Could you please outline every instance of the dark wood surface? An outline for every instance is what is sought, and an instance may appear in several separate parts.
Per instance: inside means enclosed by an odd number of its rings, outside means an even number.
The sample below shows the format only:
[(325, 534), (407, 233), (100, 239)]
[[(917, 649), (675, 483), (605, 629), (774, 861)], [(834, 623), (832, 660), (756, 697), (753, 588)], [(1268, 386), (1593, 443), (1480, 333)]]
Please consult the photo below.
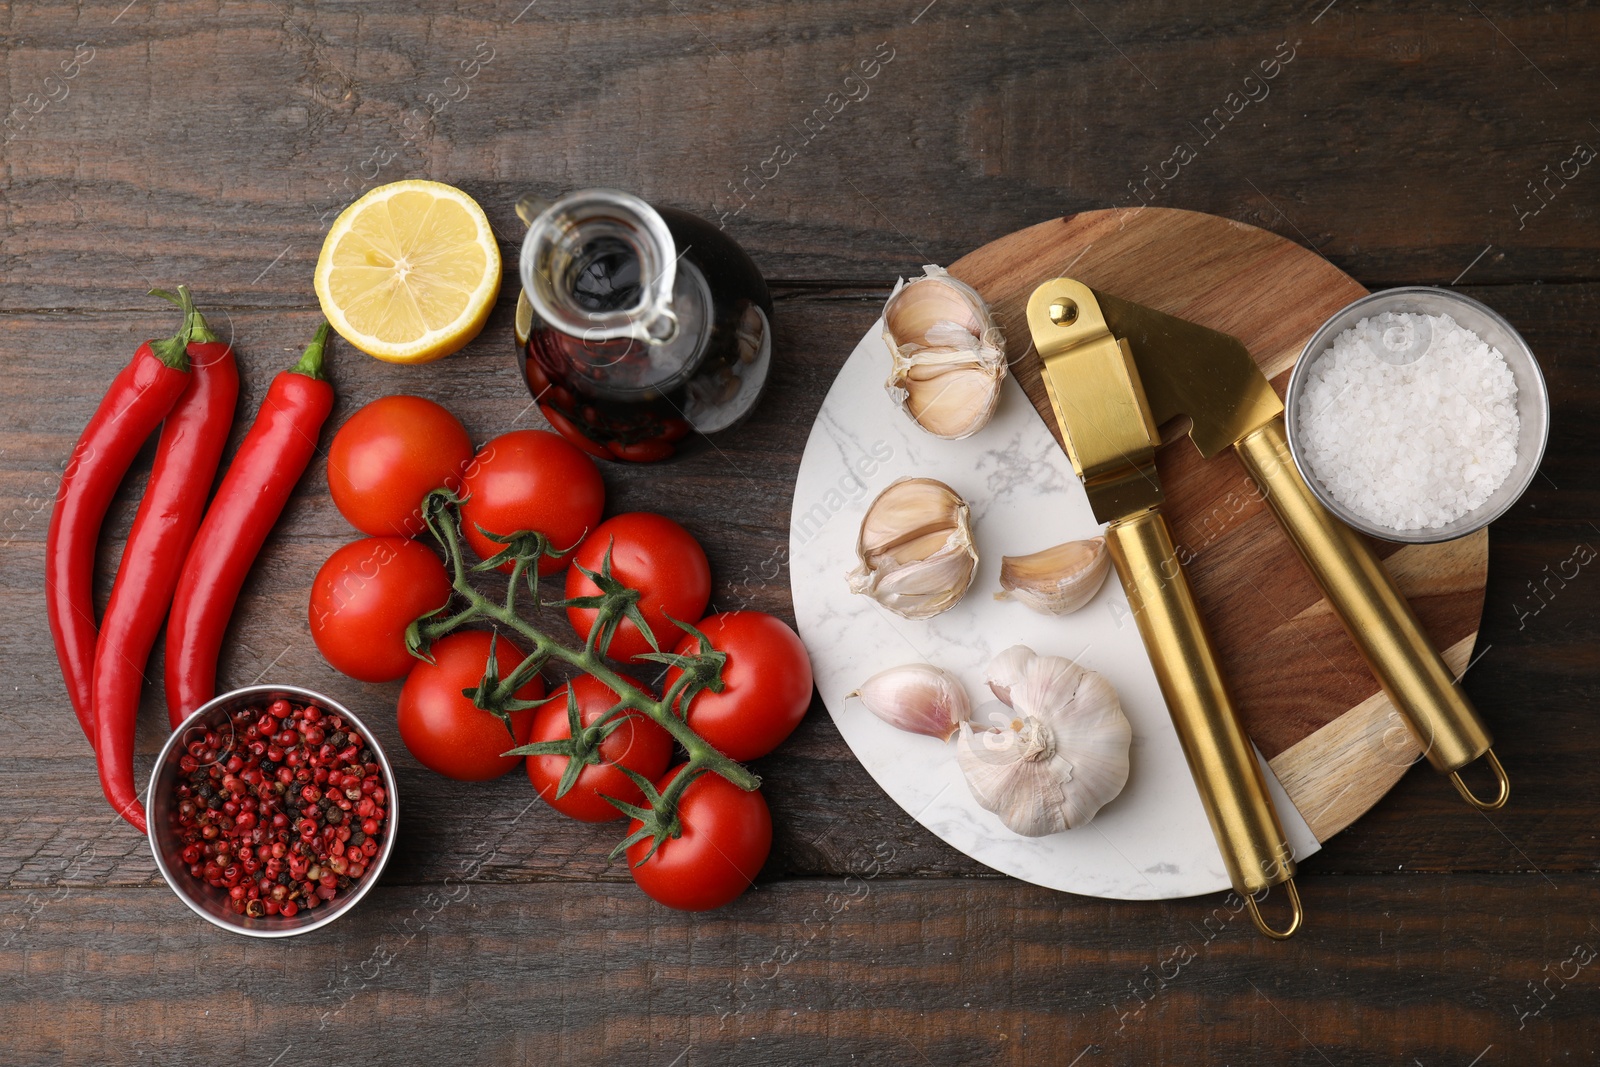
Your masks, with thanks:
[[(1563, 564), (1599, 542), (1600, 159), (1530, 191), (1600, 136), (1600, 8), (1590, 5), (1295, 3), (1016, 4), (829, 2), (374, 4), (16, 0), (0, 16), (0, 61), (9, 113), (0, 154), (0, 684), (0, 1061), (6, 1064), (929, 1063), (1502, 1064), (1592, 1062), (1600, 1050), (1600, 920), (1598, 576)], [(777, 365), (755, 420), (679, 465), (605, 470), (612, 507), (678, 515), (711, 553), (716, 604), (790, 613), (785, 553), (792, 482), (810, 423), (837, 368), (871, 322), (894, 277), (1061, 213), (1138, 204), (1131, 186), (1182, 142), (1195, 157), (1145, 198), (1261, 225), (1315, 249), (1365, 285), (1454, 284), (1506, 314), (1539, 353), (1555, 404), (1549, 451), (1534, 487), (1493, 529), (1479, 659), (1465, 678), (1517, 787), (1504, 813), (1475, 815), (1423, 767), (1301, 868), (1309, 925), (1287, 945), (1263, 941), (1222, 897), (1139, 905), (1068, 897), (995, 876), (941, 844), (885, 798), (853, 759), (819, 706), (779, 752), (759, 762), (778, 828), (774, 856), (756, 889), (720, 912), (690, 917), (652, 905), (606, 857), (613, 832), (558, 820), (518, 778), (467, 787), (427, 774), (402, 751), (389, 716), (397, 686), (358, 686), (321, 664), (302, 621), (310, 573), (350, 533), (315, 467), (298, 490), (247, 588), (222, 669), (224, 684), (269, 677), (333, 692), (369, 718), (397, 756), (408, 807), (400, 854), (369, 901), (329, 929), (286, 943), (245, 942), (200, 923), (161, 885), (145, 844), (106, 810), (50, 652), (42, 611), (42, 544), (55, 482), (77, 432), (134, 343), (171, 326), (145, 289), (187, 281), (240, 349), (247, 410), (316, 323), (310, 271), (331, 213), (368, 185), (415, 175), (458, 183), (482, 202), (511, 254), (517, 195), (608, 183), (724, 221), (775, 282)], [(478, 439), (535, 422), (513, 368), (509, 284), (482, 339), (429, 368), (390, 368), (341, 346), (332, 358), (341, 418), (372, 397), (400, 390), (446, 401)], [(147, 454), (114, 508), (103, 545), (102, 596), (150, 461)], [(1283, 41), (1294, 51), (1257, 101), (1201, 131)], [(141, 769), (159, 745), (162, 701), (152, 685), (140, 728)], [(731, 185), (760, 172), (781, 141), (794, 158), (739, 200)], [(495, 58), (463, 80), (481, 41)], [(477, 872), (443, 898), (444, 878)]]

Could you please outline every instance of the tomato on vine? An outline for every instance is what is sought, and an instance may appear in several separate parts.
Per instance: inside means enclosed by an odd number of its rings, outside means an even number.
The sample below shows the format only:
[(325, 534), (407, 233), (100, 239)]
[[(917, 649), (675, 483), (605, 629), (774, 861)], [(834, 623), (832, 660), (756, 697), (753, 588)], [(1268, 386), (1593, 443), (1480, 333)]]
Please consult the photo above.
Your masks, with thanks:
[[(566, 597), (571, 599), (601, 595), (601, 587), (585, 572), (602, 573), (609, 553), (610, 578), (639, 593), (636, 607), (662, 647), (671, 647), (681, 630), (670, 620), (692, 623), (701, 617), (710, 597), (710, 569), (706, 553), (692, 535), (679, 524), (659, 514), (637, 512), (617, 515), (601, 524), (579, 547), (566, 578)], [(631, 660), (653, 650), (635, 620), (624, 617), (618, 621), (608, 652), (614, 659)], [(597, 619), (598, 608), (567, 607), (568, 619), (582, 640), (588, 641)]]
[[(701, 690), (689, 700), (686, 718), (689, 727), (726, 756), (741, 762), (767, 755), (796, 729), (809, 707), (813, 684), (812, 668), (804, 646), (793, 630), (776, 617), (759, 612), (737, 611), (709, 616), (697, 624), (713, 650), (725, 654), (722, 691)], [(701, 652), (700, 638), (688, 634), (676, 648), (679, 655)], [(667, 674), (662, 686), (668, 691), (683, 672), (674, 666)]]
[[(636, 883), (648, 896), (674, 909), (693, 911), (709, 910), (731, 902), (749, 888), (767, 859), (772, 841), (772, 826), (769, 808), (759, 790), (744, 791), (716, 773), (700, 773), (684, 790), (677, 803), (676, 817), (680, 833), (659, 842), (647, 834), (626, 847), (629, 869)], [(657, 791), (665, 791), (686, 765), (678, 765), (656, 784)], [(629, 825), (630, 837), (643, 829), (643, 821), (636, 817)]]
[[(455, 632), (432, 643), (429, 652), (433, 662), (417, 661), (403, 686), (398, 705), (398, 723), (402, 741), (418, 761), (440, 774), (457, 780), (485, 780), (499, 777), (515, 768), (522, 757), (503, 754), (528, 740), (536, 708), (511, 710), (505, 718), (478, 706), (462, 691), (476, 688), (484, 676), (492, 643), (498, 677), (505, 680), (525, 657), (511, 641), (480, 630)], [(514, 693), (518, 701), (537, 701), (545, 694), (543, 682), (537, 675)]]
[[(558, 555), (541, 557), (537, 566), (539, 575), (553, 574), (565, 566), (574, 549), (599, 524), (605, 497), (604, 485), (594, 461), (559, 435), (541, 430), (520, 430), (501, 435), (486, 443), (472, 460), (463, 484), (462, 533), (479, 558), (486, 561), (506, 547), (484, 533), (505, 537), (524, 531), (541, 532)], [(508, 572), (513, 568), (506, 562), (499, 569)]]
[(319, 651), (334, 669), (363, 682), (388, 682), (405, 676), (417, 661), (406, 648), (405, 631), (412, 621), (444, 606), (451, 595), (451, 579), (437, 556), (423, 544), (399, 536), (363, 538), (339, 548), (325, 561), (313, 580), (309, 606), (310, 633)]
[[(637, 806), (645, 801), (641, 790), (620, 767), (653, 781), (661, 777), (673, 755), (673, 739), (660, 725), (631, 710), (615, 718), (616, 725), (590, 752), (588, 759), (564, 794), (557, 796), (564, 775), (568, 774), (572, 756), (549, 754), (528, 754), (525, 765), (530, 781), (541, 798), (561, 813), (582, 821), (603, 822), (622, 818), (624, 813), (605, 798), (610, 797)], [(580, 727), (588, 727), (618, 704), (618, 694), (594, 676), (579, 675), (553, 692), (549, 701), (536, 711), (527, 743), (563, 742), (572, 739), (571, 714), (575, 707)], [(625, 675), (624, 680), (648, 694), (649, 688)]]
[(327, 469), (330, 494), (340, 513), (356, 528), (373, 536), (413, 536), (425, 528), (420, 503), (427, 492), (441, 486), (459, 488), (462, 475), (474, 455), (471, 440), (460, 421), (443, 406), (423, 398), (405, 395), (379, 397), (353, 414), (337, 431), (329, 447)]

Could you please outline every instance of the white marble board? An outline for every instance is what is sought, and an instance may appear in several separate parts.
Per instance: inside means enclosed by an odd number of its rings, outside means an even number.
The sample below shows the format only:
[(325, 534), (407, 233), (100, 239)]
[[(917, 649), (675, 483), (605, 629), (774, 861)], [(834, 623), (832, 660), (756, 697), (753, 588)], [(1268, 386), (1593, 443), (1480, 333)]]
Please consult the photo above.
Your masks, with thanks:
[[(946, 441), (925, 433), (898, 410), (882, 387), (890, 364), (879, 321), (858, 344), (831, 387), (810, 434), (799, 472), (792, 509), (790, 571), (798, 629), (810, 653), (821, 698), (855, 756), (894, 801), (947, 844), (998, 871), (1051, 889), (1121, 899), (1167, 899), (1228, 889), (1227, 876), (1137, 630), (1114, 574), (1089, 605), (1059, 619), (1038, 614), (1013, 601), (994, 601), (1001, 555), (1023, 554), (1101, 532), (1068, 460), (1015, 381), (1008, 377), (996, 416), (982, 431), (963, 441)], [(974, 801), (954, 758), (954, 743), (897, 731), (845, 695), (883, 668), (910, 662), (936, 663), (964, 682), (981, 723), (997, 705), (982, 680), (990, 656), (1017, 643), (1074, 659), (1112, 681), (1133, 727), (1130, 780), (1123, 792), (1084, 827), (1041, 838), (1020, 838)], [(880, 490), (902, 476), (928, 476), (948, 483), (970, 503), (980, 563), (970, 591), (954, 608), (928, 621), (907, 620), (848, 590), (844, 576), (855, 564), (855, 539), (864, 510)], [(1320, 845), (1263, 760), (1262, 767), (1297, 861), (1316, 851)]]

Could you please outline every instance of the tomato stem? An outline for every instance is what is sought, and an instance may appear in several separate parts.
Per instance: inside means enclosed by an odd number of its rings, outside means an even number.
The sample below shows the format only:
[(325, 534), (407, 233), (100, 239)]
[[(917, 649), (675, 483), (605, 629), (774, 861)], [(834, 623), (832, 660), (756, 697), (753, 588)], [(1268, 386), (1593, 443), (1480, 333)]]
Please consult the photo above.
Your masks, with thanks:
[[(459, 497), (447, 490), (434, 490), (423, 501), (425, 523), (445, 551), (455, 596), (463, 607), (446, 616), (447, 605), (413, 622), (407, 638), (414, 654), (424, 655), (430, 643), (475, 621), (487, 621), (519, 636), (529, 651), (520, 665), (495, 684), (492, 694), (485, 694), (485, 705), (502, 708), (548, 661), (559, 660), (595, 678), (619, 696), (607, 719), (629, 710), (646, 716), (667, 731), (688, 753), (687, 765), (658, 796), (649, 797), (660, 835), (670, 836), (677, 825), (676, 806), (686, 787), (704, 771), (715, 772), (742, 790), (756, 790), (760, 777), (713, 748), (674, 710), (685, 695), (702, 688), (721, 689), (724, 654), (714, 651), (692, 626), (683, 629), (700, 637), (700, 654), (681, 656), (665, 652), (650, 657), (681, 667), (683, 672), (657, 700), (610, 666), (604, 656), (605, 641), (594, 638), (601, 628), (597, 623), (584, 647), (576, 650), (561, 643), (519, 615), (517, 593), (526, 582), (537, 606), (557, 606), (541, 602), (537, 588), (537, 561), (549, 548), (543, 537), (524, 533), (502, 540), (509, 546), (518, 543), (504, 600), (489, 599), (472, 586), (460, 529)], [(609, 577), (609, 558), (602, 570), (600, 617), (619, 618), (637, 603), (638, 593)]]

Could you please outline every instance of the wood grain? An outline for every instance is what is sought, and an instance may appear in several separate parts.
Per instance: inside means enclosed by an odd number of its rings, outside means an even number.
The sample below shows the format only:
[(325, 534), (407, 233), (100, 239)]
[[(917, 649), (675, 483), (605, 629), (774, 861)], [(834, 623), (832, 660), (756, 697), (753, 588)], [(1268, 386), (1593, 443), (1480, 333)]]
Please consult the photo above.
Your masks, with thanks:
[[(1486, 4), (1100, 4), (746, 0), (369, 4), (296, 0), (12, 0), (0, 14), (0, 82), (11, 121), (0, 136), (0, 962), (0, 1064), (469, 1064), (474, 1063), (804, 1064), (1145, 1063), (1496, 1065), (1595, 1060), (1596, 970), (1585, 969), (1533, 1017), (1530, 990), (1595, 934), (1600, 821), (1592, 786), (1600, 755), (1600, 615), (1591, 566), (1563, 585), (1551, 578), (1582, 544), (1598, 545), (1600, 173), (1588, 166), (1530, 218), (1528, 184), (1595, 134), (1600, 8)], [(105, 810), (48, 650), (38, 597), (43, 522), (71, 441), (134, 343), (172, 329), (147, 287), (187, 280), (241, 346), (247, 411), (315, 325), (309, 273), (332, 212), (370, 183), (422, 176), (461, 185), (482, 202), (511, 254), (516, 196), (605, 183), (717, 218), (777, 280), (777, 382), (752, 423), (682, 465), (604, 471), (613, 507), (668, 511), (707, 542), (719, 602), (789, 614), (786, 523), (804, 437), (839, 366), (878, 313), (892, 278), (1056, 215), (1137, 205), (1130, 189), (1285, 40), (1296, 56), (1153, 200), (1259, 225), (1319, 253), (1366, 286), (1459, 283), (1511, 319), (1542, 360), (1556, 409), (1541, 478), (1492, 532), (1478, 659), (1463, 683), (1492, 726), (1518, 792), (1489, 822), (1428, 771), (1414, 772), (1301, 868), (1312, 925), (1286, 946), (1267, 945), (1233, 920), (1208, 941), (1226, 898), (1125, 905), (1066, 897), (994, 877), (929, 835), (880, 792), (815, 706), (797, 734), (761, 765), (778, 837), (759, 889), (723, 912), (684, 916), (650, 905), (605, 858), (612, 831), (555, 820), (516, 778), (467, 786), (428, 775), (403, 752), (387, 715), (396, 691), (332, 676), (306, 640), (302, 613), (311, 572), (349, 531), (314, 469), (299, 488), (242, 600), (222, 674), (243, 683), (265, 670), (339, 694), (393, 740), (409, 805), (401, 852), (363, 908), (313, 937), (272, 945), (231, 939), (190, 917), (156, 879), (145, 846)], [(441, 365), (393, 369), (336, 349), (337, 423), (367, 399), (401, 390), (446, 402), (478, 439), (531, 421), (512, 364), (508, 293), (480, 341)], [(102, 547), (102, 596), (149, 464), (147, 453), (116, 504)], [(882, 42), (895, 57), (833, 118), (811, 117)], [(422, 924), (446, 879), (469, 872), (469, 895)], [(154, 753), (161, 696), (147, 692), (139, 767)], [(1152, 1000), (1147, 988), (1182, 944), (1197, 954)], [(97, 50), (76, 78), (46, 85), (81, 42)], [(798, 154), (773, 178), (756, 177), (780, 140)], [(496, 54), (469, 82), (461, 64), (482, 42)], [(406, 117), (455, 92), (457, 98), (418, 127)]]
[[(389, 7), (268, 0), (184, 0), (123, 10), (128, 0), (92, 0), (79, 5), (13, 4), (4, 58), (6, 79), (17, 105), (85, 41), (96, 58), (7, 145), (1, 252), (7, 308), (131, 308), (156, 279), (201, 278), (252, 305), (301, 305), (329, 213), (372, 184), (410, 175), (458, 182), (481, 201), (505, 242), (520, 232), (511, 206), (520, 194), (610, 184), (714, 218), (722, 215), (771, 277), (881, 280), (925, 262), (945, 262), (1040, 219), (1102, 207), (1184, 206), (1264, 226), (1315, 249), (1368, 284), (1448, 283), (1471, 264), (1473, 281), (1597, 278), (1583, 235), (1596, 221), (1595, 185), (1587, 171), (1530, 220), (1516, 214), (1537, 202), (1526, 188), (1588, 138), (1600, 73), (1582, 42), (1600, 30), (1600, 11), (1510, 14), (1433, 5), (1410, 11), (1372, 7), (1316, 18), (1322, 5), (1249, 4), (1225, 11), (1175, 5), (1085, 13), (1045, 0), (1007, 3), (981, 17), (949, 0), (935, 5), (853, 1), (657, 4), (628, 0), (599, 12), (579, 0)], [(1217, 134), (1202, 125), (1282, 43), (1295, 57)], [(882, 44), (895, 56), (859, 88), (842, 80)], [(1171, 180), (1149, 181), (1182, 142), (1197, 153)], [(468, 82), (461, 67), (481, 43), (496, 51)], [(795, 157), (775, 173), (770, 160), (780, 143)]]
[[(1469, 1063), (1491, 1046), (1504, 1063), (1542, 1063), (1593, 1055), (1600, 989), (1579, 963), (1600, 941), (1582, 917), (1600, 910), (1594, 879), (1564, 875), (1540, 895), (1565, 897), (1568, 911), (1552, 922), (1529, 914), (1526, 888), (1487, 876), (1306, 879), (1301, 889), (1316, 926), (1268, 952), (1235, 899), (1146, 905), (1087, 900), (1018, 883), (873, 878), (868, 845), (849, 874), (766, 887), (717, 912), (686, 920), (644, 900), (631, 886), (521, 886), (381, 887), (347, 920), (287, 944), (224, 938), (189, 916), (164, 888), (113, 891), (75, 886), (42, 905), (26, 932), (28, 951), (0, 946), (9, 981), (0, 982), (9, 1064), (254, 1062), (557, 1063), (828, 1065), (881, 1064), (1197, 1064), (1257, 1062), (1296, 1066)], [(0, 891), (0, 907), (13, 912), (22, 894)], [(86, 943), (83, 927), (107, 928), (108, 937)]]

